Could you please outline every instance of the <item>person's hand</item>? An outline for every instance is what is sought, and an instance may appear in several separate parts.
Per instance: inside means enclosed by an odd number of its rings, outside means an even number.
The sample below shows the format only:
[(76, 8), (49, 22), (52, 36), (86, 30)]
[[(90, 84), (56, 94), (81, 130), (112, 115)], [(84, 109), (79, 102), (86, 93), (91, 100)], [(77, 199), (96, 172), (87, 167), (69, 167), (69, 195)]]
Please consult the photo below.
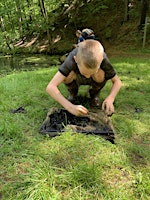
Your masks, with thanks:
[(87, 108), (83, 107), (85, 106), (80, 105), (76, 105), (72, 104), (71, 108), (68, 110), (70, 113), (76, 116), (83, 116), (87, 114), (88, 112)]
[(114, 109), (113, 100), (110, 98), (106, 98), (102, 105), (102, 110), (104, 111), (107, 116), (112, 116), (113, 112), (114, 114)]

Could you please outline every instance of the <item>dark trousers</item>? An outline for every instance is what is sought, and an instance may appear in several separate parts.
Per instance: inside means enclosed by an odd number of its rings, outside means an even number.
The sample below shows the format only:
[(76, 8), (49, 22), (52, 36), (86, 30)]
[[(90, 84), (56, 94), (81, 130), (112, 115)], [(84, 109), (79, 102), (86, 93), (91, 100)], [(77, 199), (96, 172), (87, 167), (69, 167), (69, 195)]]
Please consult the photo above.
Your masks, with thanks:
[(98, 96), (101, 90), (105, 85), (106, 84), (106, 80), (102, 81), (104, 82), (99, 83), (95, 82), (92, 78), (91, 76), (91, 78), (87, 78), (81, 75), (82, 74), (77, 74), (77, 79), (70, 83), (69, 84), (65, 84), (70, 94), (74, 96), (77, 96), (78, 90), (80, 85), (87, 85), (91, 86), (90, 91), (89, 89), (90, 96), (91, 98), (95, 98), (95, 96)]

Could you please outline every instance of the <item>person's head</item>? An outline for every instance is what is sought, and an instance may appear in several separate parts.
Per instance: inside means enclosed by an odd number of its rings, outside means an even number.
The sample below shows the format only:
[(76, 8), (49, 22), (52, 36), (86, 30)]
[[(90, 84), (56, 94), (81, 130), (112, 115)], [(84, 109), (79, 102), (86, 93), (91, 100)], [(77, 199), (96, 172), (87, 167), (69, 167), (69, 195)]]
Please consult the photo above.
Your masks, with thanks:
[(88, 39), (95, 39), (95, 35), (93, 30), (88, 28), (84, 28), (86, 29), (83, 29), (81, 35), (85, 40)]
[(99, 42), (95, 40), (89, 39), (90, 40), (86, 40), (79, 44), (78, 49), (77, 55), (74, 58), (78, 66), (80, 73), (86, 77), (87, 78), (88, 78), (93, 75), (97, 72), (103, 59), (104, 49), (100, 42)]
[(79, 38), (81, 35), (81, 31), (79, 30), (76, 31), (76, 36)]

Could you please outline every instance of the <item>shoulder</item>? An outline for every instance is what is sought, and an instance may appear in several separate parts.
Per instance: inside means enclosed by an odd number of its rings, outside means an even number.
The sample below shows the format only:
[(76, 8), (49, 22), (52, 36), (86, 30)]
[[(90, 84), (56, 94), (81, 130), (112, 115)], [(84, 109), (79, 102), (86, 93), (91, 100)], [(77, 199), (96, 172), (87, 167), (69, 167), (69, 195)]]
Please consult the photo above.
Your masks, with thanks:
[(113, 66), (109, 60), (106, 54), (107, 53), (104, 53), (103, 60), (100, 67), (105, 73), (105, 79), (107, 80), (113, 78), (116, 74), (116, 72)]
[(109, 59), (106, 53), (104, 52), (103, 56), (103, 60), (101, 64), (101, 67), (106, 67), (111, 65), (112, 67), (112, 64), (111, 64)]
[(72, 50), (66, 58), (64, 62), (60, 65), (59, 70), (64, 76), (68, 76), (71, 71), (75, 68), (76, 68), (76, 63), (74, 59), (74, 57), (77, 53), (77, 49), (79, 48), (74, 48), (76, 49)]
[(65, 61), (64, 62), (65, 65), (67, 62), (67, 65), (69, 61), (69, 64), (76, 62), (74, 60), (74, 56), (76, 56), (78, 49), (78, 47), (77, 47), (71, 51), (68, 55)]

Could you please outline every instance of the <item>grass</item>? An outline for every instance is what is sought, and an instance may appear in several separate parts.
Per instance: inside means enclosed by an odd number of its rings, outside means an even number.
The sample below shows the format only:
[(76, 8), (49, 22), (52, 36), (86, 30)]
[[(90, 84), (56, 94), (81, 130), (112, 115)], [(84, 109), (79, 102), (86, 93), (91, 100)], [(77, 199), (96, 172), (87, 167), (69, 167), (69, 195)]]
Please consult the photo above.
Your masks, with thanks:
[[(0, 89), (1, 93), (0, 102), (0, 150), (1, 154), (0, 161), (0, 194), (4, 200), (132, 200), (146, 200), (150, 199), (150, 136), (149, 132), (150, 116), (150, 108), (149, 103), (150, 95), (149, 91), (150, 75), (150, 59), (128, 57), (130, 58), (117, 57), (111, 59), (123, 83), (121, 90), (115, 102), (116, 113), (111, 118), (115, 128), (116, 140), (116, 144), (114, 145), (100, 137), (90, 135), (78, 134), (72, 134), (70, 130), (67, 131), (60, 136), (50, 139), (39, 134), (39, 130), (42, 123), (46, 116), (48, 109), (53, 106), (60, 106), (46, 94), (45, 90), (46, 86), (51, 78), (57, 70), (57, 67), (44, 68), (32, 71), (17, 72), (15, 71), (0, 78)], [(11, 109), (17, 108), (22, 105), (27, 112), (14, 114), (10, 113)], [(102, 92), (101, 96), (102, 100), (106, 97), (110, 89), (110, 84), (109, 82)], [(63, 84), (60, 89), (66, 97), (67, 92)]]

